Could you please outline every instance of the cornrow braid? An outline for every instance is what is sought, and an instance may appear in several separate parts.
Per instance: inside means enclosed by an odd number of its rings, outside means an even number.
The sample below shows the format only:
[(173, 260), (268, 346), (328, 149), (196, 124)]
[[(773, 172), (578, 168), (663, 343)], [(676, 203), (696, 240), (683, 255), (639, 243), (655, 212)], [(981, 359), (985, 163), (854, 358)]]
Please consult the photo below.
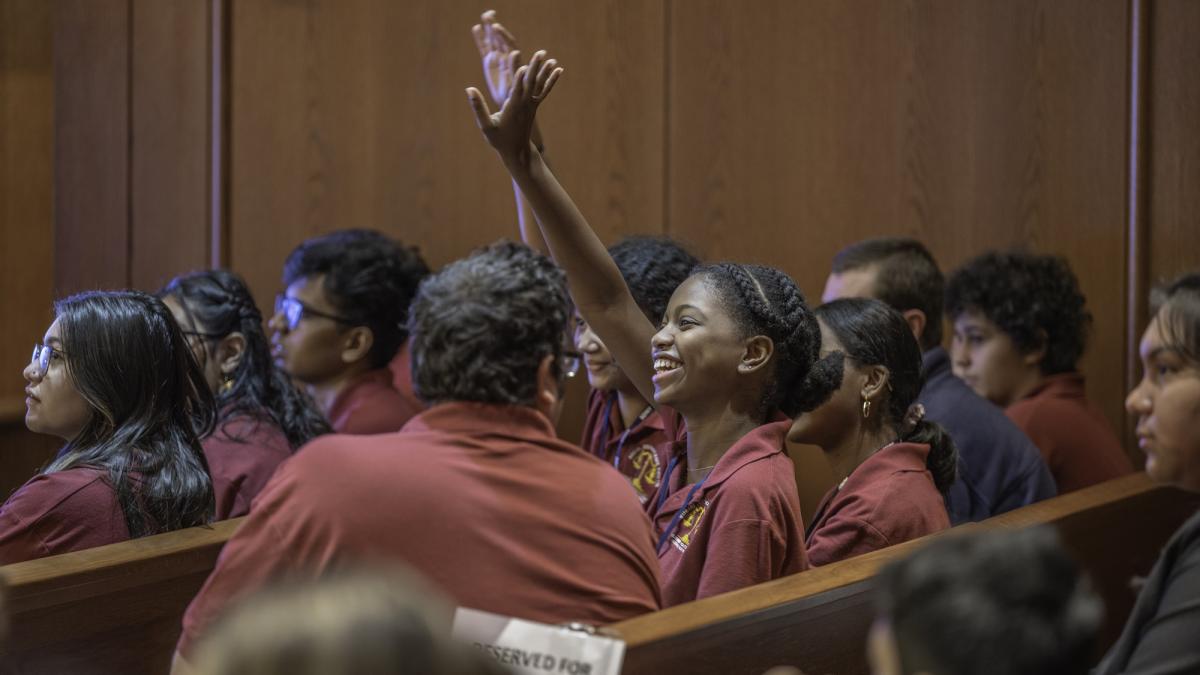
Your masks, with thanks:
[(820, 359), (820, 329), (797, 284), (784, 272), (772, 267), (729, 263), (719, 263), (702, 266), (697, 272), (710, 280), (726, 302), (736, 323), (745, 335), (765, 335), (775, 344), (774, 376), (762, 394), (763, 413), (778, 410), (789, 416), (810, 410), (826, 400), (841, 383), (841, 354)]

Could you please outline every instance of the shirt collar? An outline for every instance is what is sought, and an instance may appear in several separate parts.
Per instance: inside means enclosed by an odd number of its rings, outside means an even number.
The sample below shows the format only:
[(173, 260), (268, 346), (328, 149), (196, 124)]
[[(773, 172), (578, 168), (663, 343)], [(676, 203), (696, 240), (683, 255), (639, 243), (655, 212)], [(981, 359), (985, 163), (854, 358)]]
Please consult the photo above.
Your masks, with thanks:
[(1081, 400), (1085, 398), (1085, 377), (1077, 371), (1044, 376), (1041, 381), (1024, 399), (1031, 399), (1037, 397), (1045, 397)]
[(367, 370), (352, 381), (342, 390), (336, 396), (327, 416), (331, 420), (337, 419), (345, 413), (345, 409), (361, 394), (361, 390), (377, 389), (381, 387), (392, 389), (392, 372), (387, 368)]
[(403, 432), (418, 431), (451, 431), (526, 438), (542, 437), (558, 439), (553, 425), (547, 417), (532, 407), (520, 405), (471, 402), (447, 402), (435, 405), (412, 418), (403, 428)]

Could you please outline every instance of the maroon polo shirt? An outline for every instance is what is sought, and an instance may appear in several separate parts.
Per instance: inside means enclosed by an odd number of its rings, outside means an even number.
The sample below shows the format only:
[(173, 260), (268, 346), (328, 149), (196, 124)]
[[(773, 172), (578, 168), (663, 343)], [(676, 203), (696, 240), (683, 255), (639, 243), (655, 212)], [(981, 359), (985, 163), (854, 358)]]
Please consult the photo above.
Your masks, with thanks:
[(589, 393), (587, 414), (583, 430), (583, 448), (616, 469), (628, 479), (643, 504), (656, 492), (666, 465), (669, 442), (660, 413), (651, 408), (649, 413), (626, 432), (619, 408), (616, 392), (604, 392), (594, 389)]
[(676, 460), (674, 469), (664, 482), (669, 492), (659, 509), (657, 494), (652, 500), (656, 536), (661, 538), (664, 531), (670, 530), (659, 551), (659, 563), (662, 573), (664, 606), (671, 606), (745, 587), (805, 570), (809, 566), (804, 547), (804, 531), (792, 461), (786, 454), (784, 442), (791, 420), (768, 423), (745, 435), (726, 451), (700, 487), (693, 492), (694, 485), (686, 483), (686, 442), (677, 442), (671, 445)]
[(0, 508), (0, 564), (7, 564), (125, 541), (131, 538), (115, 492), (108, 482), (106, 471), (80, 467), (34, 477), (15, 492)]
[(406, 341), (397, 352), (395, 356), (389, 364), (389, 368), (392, 372), (392, 380), (393, 386), (405, 400), (410, 409), (418, 412), (425, 409), (426, 405), (416, 396), (412, 381), (410, 344)]
[(338, 394), (328, 412), (327, 417), (333, 429), (339, 434), (368, 435), (399, 431), (407, 421), (420, 412), (422, 408), (400, 394), (392, 383), (393, 373), (387, 367), (366, 372), (350, 383)]
[(808, 556), (812, 565), (819, 566), (846, 559), (949, 528), (950, 524), (943, 497), (938, 491), (926, 464), (929, 448), (927, 444), (895, 443), (880, 450), (854, 469), (841, 486), (833, 488), (822, 498), (807, 537)]
[(1010, 405), (1005, 411), (1012, 420), (1038, 447), (1055, 480), (1060, 495), (1132, 473), (1134, 469), (1128, 456), (1100, 410), (1086, 399), (1083, 375), (1077, 373), (1065, 373), (1046, 377), (1038, 387), (1026, 397)]
[(201, 443), (210, 469), (216, 501), (215, 520), (223, 520), (246, 515), (254, 498), (262, 489), (280, 464), (292, 455), (292, 449), (282, 429), (272, 421), (241, 415), (219, 422), (215, 431)]
[(550, 623), (577, 621), (603, 625), (654, 610), (661, 605), (650, 524), (624, 478), (578, 447), (557, 439), (549, 419), (530, 407), (447, 402), (419, 414), (400, 433), (365, 437), (325, 436), (313, 441), (283, 464), (256, 501), (245, 523), (223, 549), (214, 571), (185, 614), (179, 650), (186, 655), (202, 631), (231, 602), (278, 576), (311, 577), (342, 564), (404, 562), (418, 570), (463, 606)]

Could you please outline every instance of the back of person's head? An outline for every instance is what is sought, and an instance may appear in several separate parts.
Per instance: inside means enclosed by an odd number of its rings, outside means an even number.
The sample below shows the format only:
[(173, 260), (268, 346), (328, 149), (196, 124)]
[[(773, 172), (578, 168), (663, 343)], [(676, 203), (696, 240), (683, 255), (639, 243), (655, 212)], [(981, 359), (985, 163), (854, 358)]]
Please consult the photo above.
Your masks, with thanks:
[(848, 246), (835, 255), (832, 265), (832, 273), (837, 274), (858, 270), (871, 269), (875, 276), (869, 296), (882, 301), (900, 312), (915, 309), (925, 314), (925, 323), (920, 339), (922, 350), (928, 350), (941, 344), (943, 332), (943, 305), (945, 289), (944, 277), (932, 255), (922, 243), (914, 239), (897, 237), (884, 237), (862, 241)]
[(840, 384), (841, 358), (820, 358), (820, 330), (815, 317), (794, 280), (784, 272), (768, 266), (731, 263), (701, 265), (693, 274), (705, 280), (721, 297), (723, 306), (746, 337), (760, 335), (770, 338), (774, 346), (773, 374), (761, 397), (761, 413), (766, 416), (776, 409), (791, 417), (814, 408), (825, 400)]
[(1092, 316), (1086, 308), (1086, 300), (1067, 261), (1063, 257), (1022, 252), (989, 252), (969, 261), (950, 276), (946, 293), (946, 308), (952, 320), (963, 313), (978, 312), (1009, 336), (1020, 353), (1029, 353), (1044, 348), (1045, 352), (1039, 364), (1042, 374), (1049, 375), (1074, 371), (1084, 351)]
[(1193, 365), (1200, 365), (1200, 273), (1192, 273), (1183, 276), (1154, 290), (1151, 295), (1151, 306), (1165, 344), (1180, 354)]
[(550, 355), (560, 364), (571, 307), (564, 274), (550, 259), (521, 244), (503, 241), (480, 249), (442, 269), (422, 282), (409, 314), (414, 389), (420, 398), (431, 403), (457, 401), (503, 404), (533, 405), (537, 394), (537, 372), (543, 360)]
[(506, 672), (472, 647), (452, 642), (448, 636), (449, 612), (445, 602), (425, 589), (425, 585), (406, 573), (346, 572), (316, 581), (294, 582), (273, 587), (247, 597), (218, 622), (197, 649), (192, 665), (197, 675), (493, 675)]
[(323, 289), (332, 305), (349, 324), (370, 327), (373, 337), (369, 358), (371, 368), (381, 368), (389, 362), (407, 338), (406, 319), (409, 305), (421, 280), (429, 274), (429, 268), (416, 248), (403, 246), (381, 233), (368, 230), (344, 230), (307, 240), (294, 249), (286, 260), (283, 279), (285, 286), (304, 278), (323, 277)]
[(202, 359), (216, 359), (216, 345), (230, 335), (240, 335), (244, 343), (232, 371), (224, 374), (225, 382), (216, 392), (218, 409), (224, 421), (241, 415), (271, 420), (282, 429), (293, 449), (298, 448), (313, 438), (330, 431), (329, 425), (311, 402), (274, 363), (263, 327), (263, 317), (244, 281), (237, 275), (227, 270), (213, 269), (188, 274), (175, 278), (159, 292), (159, 297), (173, 299), (182, 312), (181, 328), (202, 340)]
[(645, 315), (655, 324), (659, 323), (665, 314), (672, 293), (695, 269), (700, 262), (679, 243), (667, 237), (645, 236), (630, 236), (619, 241), (608, 249), (634, 299)]
[(844, 298), (820, 305), (816, 311), (817, 316), (837, 338), (845, 350), (845, 356), (863, 366), (883, 366), (888, 374), (882, 423), (894, 429), (898, 440), (929, 445), (928, 466), (938, 490), (945, 493), (956, 479), (957, 451), (949, 435), (940, 425), (924, 418), (922, 409), (915, 403), (924, 385), (921, 350), (906, 321), (896, 310), (878, 300), (867, 298)]
[(214, 495), (199, 437), (211, 431), (215, 419), (214, 402), (201, 371), (168, 308), (157, 298), (134, 290), (78, 293), (55, 303), (67, 369), (74, 386), (91, 409), (91, 416), (79, 434), (67, 444), (45, 471), (49, 473), (79, 466), (91, 466), (105, 469), (115, 490), (132, 538), (205, 523), (214, 511)]
[(1042, 527), (1015, 531), (991, 531), (939, 537), (906, 559), (890, 564), (877, 576), (878, 625), (890, 628), (904, 673), (938, 675), (1070, 675), (1087, 673), (1093, 654), (1096, 635), (1103, 617), (1103, 604), (1064, 550), (1052, 529)]

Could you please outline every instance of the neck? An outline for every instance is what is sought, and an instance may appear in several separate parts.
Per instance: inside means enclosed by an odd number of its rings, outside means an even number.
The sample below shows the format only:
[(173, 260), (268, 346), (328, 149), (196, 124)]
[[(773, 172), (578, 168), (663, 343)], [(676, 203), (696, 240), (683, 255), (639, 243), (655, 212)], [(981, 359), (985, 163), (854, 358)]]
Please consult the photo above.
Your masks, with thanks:
[(348, 388), (368, 370), (365, 366), (361, 367), (352, 367), (335, 376), (316, 383), (307, 383), (305, 389), (324, 416), (328, 417), (335, 402), (340, 394)]
[(637, 393), (629, 392), (617, 390), (617, 406), (625, 429), (629, 429), (636, 421), (649, 405), (647, 401)]
[(859, 466), (883, 447), (897, 439), (895, 431), (883, 425), (869, 427), (859, 426), (831, 447), (823, 448), (833, 473), (835, 484), (839, 484)]
[(689, 484), (705, 478), (712, 469), (731, 446), (747, 434), (763, 424), (763, 420), (727, 409), (717, 415), (698, 420), (692, 417), (686, 418), (687, 428), (687, 469), (685, 482)]
[(1045, 377), (1038, 367), (1033, 367), (1023, 372), (1017, 382), (1013, 390), (1011, 399), (1005, 403), (1002, 407), (1006, 407), (1025, 398), (1041, 385)]

